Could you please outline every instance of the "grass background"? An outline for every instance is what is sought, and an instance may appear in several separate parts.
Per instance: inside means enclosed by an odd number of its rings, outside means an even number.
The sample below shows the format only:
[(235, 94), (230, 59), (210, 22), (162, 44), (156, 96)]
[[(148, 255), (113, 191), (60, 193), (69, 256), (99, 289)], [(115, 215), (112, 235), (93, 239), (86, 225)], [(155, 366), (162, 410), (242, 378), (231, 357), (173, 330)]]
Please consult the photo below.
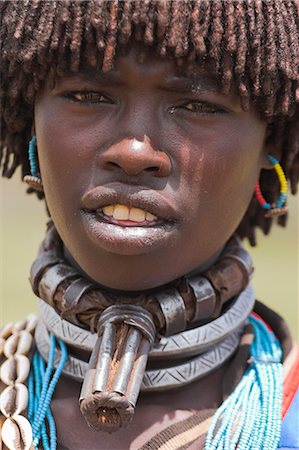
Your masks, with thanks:
[[(43, 202), (38, 201), (33, 195), (29, 196), (25, 194), (26, 187), (20, 180), (20, 172), (11, 180), (0, 180), (0, 210), (1, 218), (0, 241), (1, 254), (0, 258), (0, 326), (9, 321), (23, 318), (28, 313), (36, 310), (37, 300), (31, 290), (28, 279), (31, 264), (36, 255), (38, 247), (44, 235), (47, 218)], [(298, 197), (292, 197), (289, 202), (291, 212), (287, 229), (275, 226), (270, 236), (265, 237), (258, 233), (258, 247), (251, 249), (256, 271), (253, 280), (257, 298), (261, 300), (282, 315), (288, 323), (292, 331), (294, 337), (298, 342), (298, 305), (299, 301), (298, 288), (299, 269), (298, 264)]]

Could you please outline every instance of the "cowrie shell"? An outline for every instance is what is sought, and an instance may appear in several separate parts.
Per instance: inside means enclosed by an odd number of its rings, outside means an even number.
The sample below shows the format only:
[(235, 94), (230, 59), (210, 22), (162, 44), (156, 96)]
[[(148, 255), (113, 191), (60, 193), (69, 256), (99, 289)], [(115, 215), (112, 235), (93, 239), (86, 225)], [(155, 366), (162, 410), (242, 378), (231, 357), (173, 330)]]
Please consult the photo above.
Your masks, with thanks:
[(4, 348), (4, 353), (7, 358), (11, 357), (15, 354), (27, 354), (31, 348), (33, 339), (31, 334), (27, 331), (23, 330), (12, 335), (7, 339)]
[(13, 328), (13, 333), (16, 332), (23, 330), (26, 328), (27, 321), (25, 320), (21, 320), (14, 323)]
[(28, 420), (24, 417), (20, 415), (17, 415), (12, 418), (8, 418), (4, 423), (2, 429), (2, 440), (9, 450), (29, 450), (32, 443), (32, 429), (30, 424)]
[(27, 408), (28, 402), (28, 391), (26, 386), (17, 382), (16, 384), (9, 386), (1, 393), (0, 400), (0, 410), (4, 416), (9, 417), (19, 414)]
[(6, 339), (12, 334), (13, 328), (13, 322), (9, 322), (11, 323), (6, 324), (2, 329), (0, 333), (0, 337)]
[(5, 418), (1, 413), (0, 415), (0, 450), (4, 450), (4, 445), (1, 437), (2, 433), (2, 429), (3, 425), (6, 420), (6, 416)]
[(36, 327), (38, 319), (38, 317), (34, 314), (30, 314), (29, 316), (28, 314), (26, 321), (27, 321), (25, 330), (26, 329), (29, 333), (32, 333)]
[(4, 348), (6, 341), (4, 338), (0, 337), (0, 357), (2, 356), (4, 352)]
[(26, 356), (22, 355), (15, 355), (9, 358), (4, 362), (0, 368), (0, 378), (6, 385), (10, 385), (16, 383), (23, 383), (27, 379), (30, 369), (30, 361)]

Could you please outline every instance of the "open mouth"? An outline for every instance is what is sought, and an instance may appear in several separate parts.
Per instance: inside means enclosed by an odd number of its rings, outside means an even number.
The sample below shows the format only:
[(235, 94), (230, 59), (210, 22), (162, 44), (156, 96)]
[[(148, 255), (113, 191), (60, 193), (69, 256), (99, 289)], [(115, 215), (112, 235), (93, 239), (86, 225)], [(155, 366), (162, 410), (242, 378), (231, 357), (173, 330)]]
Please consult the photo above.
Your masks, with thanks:
[(159, 192), (123, 185), (118, 183), (95, 187), (89, 190), (81, 199), (81, 212), (82, 222), (87, 234), (93, 243), (111, 253), (127, 255), (136, 255), (151, 251), (161, 246), (169, 245), (176, 240), (179, 226), (179, 215), (175, 206)]
[(126, 255), (136, 255), (150, 251), (175, 239), (177, 226), (175, 222), (157, 216), (150, 212), (134, 206), (130, 207), (120, 203), (116, 203), (93, 209), (83, 209), (82, 212), (83, 223), (88, 235), (94, 243), (109, 252)]
[(166, 221), (157, 217), (157, 216), (148, 211), (139, 208), (118, 203), (105, 206), (89, 212), (91, 212), (100, 220), (112, 224), (124, 227), (151, 227), (163, 224), (166, 224)]

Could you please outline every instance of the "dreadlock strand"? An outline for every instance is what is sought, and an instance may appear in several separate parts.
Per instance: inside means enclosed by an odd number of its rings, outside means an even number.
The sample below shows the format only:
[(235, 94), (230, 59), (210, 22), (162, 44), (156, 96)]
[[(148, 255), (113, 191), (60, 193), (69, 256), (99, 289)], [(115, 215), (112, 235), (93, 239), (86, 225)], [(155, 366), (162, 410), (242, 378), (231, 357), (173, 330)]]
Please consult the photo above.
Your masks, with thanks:
[(156, 3), (157, 13), (156, 20), (157, 18), (157, 35), (158, 39), (163, 39), (164, 35), (165, 35), (166, 29), (168, 22), (169, 2), (164, 1), (166, 2), (158, 2)]
[(58, 1), (54, 12), (53, 29), (51, 34), (50, 47), (50, 51), (54, 51), (58, 48), (60, 40), (61, 24), (63, 23), (62, 19), (65, 15), (65, 9), (67, 8), (67, 4), (65, 2), (64, 4), (60, 1)]
[(11, 39), (10, 32), (11, 22), (15, 23), (16, 21), (17, 11), (12, 1), (4, 1), (0, 3), (0, 22), (1, 26), (0, 31), (1, 35), (0, 44), (1, 52), (4, 48), (6, 52), (10, 52), (11, 43)]
[(212, 2), (212, 18), (211, 33), (210, 50), (209, 55), (215, 62), (217, 71), (219, 70), (220, 66), (221, 43), (224, 31), (223, 26), (223, 20), (222, 16), (223, 12), (223, 6), (221, 2)]
[(182, 10), (182, 16), (183, 14), (182, 21), (182, 28), (181, 45), (177, 46), (178, 51), (180, 55), (180, 56), (184, 56), (188, 54), (189, 52), (189, 41), (190, 27), (190, 23), (192, 7), (191, 2), (188, 0), (184, 0), (184, 6)]
[[(79, 57), (79, 67), (84, 66), (96, 67), (98, 60), (98, 54), (99, 46), (98, 48), (97, 29), (94, 20), (97, 20), (98, 14), (98, 9), (99, 3), (94, 4), (93, 0), (84, 1), (84, 10), (82, 20), (81, 31), (81, 42), (82, 50)], [(99, 32), (99, 40), (100, 38), (100, 30)], [(99, 29), (100, 27), (100, 21), (99, 23)]]
[(285, 27), (285, 23), (283, 19), (282, 8), (282, 2), (274, 2), (274, 5), (273, 5), (277, 12), (277, 24), (279, 37), (277, 44), (278, 63), (279, 67), (282, 71), (287, 77), (291, 77), (292, 73), (290, 61), (291, 59), (290, 55), (290, 51), (288, 43), (287, 33)]
[[(24, 28), (26, 28), (26, 33), (30, 33), (35, 36), (37, 28), (39, 28), (39, 24), (40, 20), (42, 17), (42, 13), (43, 7), (38, 0), (32, 0), (31, 3), (31, 7), (28, 11), (28, 14), (25, 16), (24, 21)], [(27, 40), (29, 44), (30, 44), (30, 40)], [(27, 43), (24, 43), (24, 47), (25, 47)]]
[(292, 169), (289, 176), (290, 180), (291, 190), (294, 195), (298, 192), (299, 174), (299, 156), (298, 153), (294, 159)]
[(37, 59), (38, 63), (43, 66), (44, 64), (45, 59), (47, 58), (47, 54), (50, 48), (52, 35), (54, 31), (54, 25), (56, 17), (56, 13), (58, 5), (58, 2), (52, 0), (50, 3), (49, 7), (49, 11), (47, 15), (47, 20), (44, 24), (44, 29), (42, 37), (43, 47), (43, 49), (38, 51)]
[(155, 23), (154, 18), (156, 14), (156, 8), (155, 3), (150, 3), (147, 15), (147, 23), (145, 28), (144, 39), (145, 44), (150, 45), (152, 45), (154, 41), (154, 37)]
[(139, 4), (139, 12), (138, 23), (144, 25), (148, 22), (149, 18), (148, 16), (149, 14), (150, 9), (153, 4), (151, 1), (152, 0), (142, 0)]
[(235, 21), (234, 2), (224, 2), (223, 5), (224, 12), (223, 13), (224, 27), (226, 31), (224, 35), (224, 43), (223, 45), (226, 51), (222, 59), (221, 81), (222, 87), (222, 91), (226, 94), (228, 94), (230, 90), (233, 77), (233, 69), (234, 71), (232, 54), (234, 53), (236, 49), (235, 26), (236, 26)]
[[(103, 52), (105, 45), (105, 28), (108, 21), (108, 14), (106, 8), (108, 6), (103, 3), (93, 0), (87, 3), (89, 3), (88, 9), (90, 16), (91, 27), (93, 31), (90, 37), (89, 45), (89, 49), (92, 50), (92, 48), (91, 44), (93, 40), (92, 35), (93, 34), (95, 38), (96, 42), (96, 46), (99, 51)], [(95, 66), (97, 58), (94, 52), (92, 51), (92, 55), (90, 65)]]
[(157, 36), (160, 41), (157, 47), (158, 49), (158, 53), (162, 56), (166, 55), (167, 48), (168, 30), (170, 21), (171, 11), (171, 4), (170, 0), (165, 2), (158, 2), (157, 7)]
[(209, 0), (203, 0), (200, 2), (195, 2), (193, 13), (191, 19), (192, 26), (191, 31), (191, 37), (193, 45), (198, 55), (203, 56), (207, 51), (205, 39), (209, 28), (210, 22), (211, 6)]
[(293, 194), (296, 194), (299, 180), (299, 136), (298, 132), (299, 124), (299, 114), (296, 114), (293, 122), (288, 123), (286, 129), (288, 138), (287, 141), (288, 154), (285, 157), (285, 165), (289, 179), (290, 179), (291, 190)]
[(172, 12), (170, 26), (170, 32), (168, 42), (168, 47), (174, 51), (175, 58), (179, 58), (183, 57), (185, 44), (184, 43), (184, 38), (186, 38), (186, 16), (185, 18), (186, 10), (186, 4), (185, 0), (179, 1), (174, 1), (172, 5)]
[(288, 115), (289, 114), (289, 110), (292, 94), (292, 81), (288, 79), (286, 79), (282, 91), (281, 99), (279, 105), (279, 110), (280, 108), (282, 114), (284, 115)]
[[(299, 32), (298, 34), (299, 22), (297, 27), (294, 16), (295, 18), (295, 11), (294, 6), (291, 0), (287, 0), (282, 6), (282, 11), (285, 23), (288, 29), (287, 35), (288, 39), (288, 44), (290, 49), (293, 74), (294, 79), (298, 80), (299, 76)], [(288, 11), (292, 11), (294, 14), (288, 14)]]
[(270, 1), (269, 3), (265, 3), (266, 29), (267, 40), (268, 40), (266, 48), (266, 70), (271, 73), (276, 70), (277, 61), (276, 44), (275, 46), (276, 31), (274, 23), (274, 10), (273, 5)]
[(111, 69), (113, 62), (113, 56), (114, 58), (116, 47), (115, 49), (116, 43), (117, 25), (118, 3), (114, 0), (110, 1), (110, 21), (108, 26), (109, 32), (107, 37), (106, 46), (103, 59), (103, 71), (107, 71)]
[(273, 7), (271, 3), (265, 5), (266, 23), (266, 33), (268, 41), (266, 46), (265, 59), (265, 71), (263, 86), (263, 90), (265, 97), (266, 113), (270, 118), (274, 113), (276, 105), (275, 99), (277, 97), (272, 95), (274, 91), (276, 93), (279, 88), (280, 84), (279, 77), (279, 72), (277, 68), (277, 55), (278, 55), (276, 42), (278, 38), (275, 23), (277, 19), (277, 12)]
[(253, 92), (256, 97), (258, 97), (260, 93), (261, 89), (261, 76), (263, 57), (262, 50), (263, 28), (264, 20), (262, 4), (262, 0), (255, 0), (254, 4), (255, 8), (256, 26), (256, 30), (252, 45), (255, 50), (255, 56), (254, 54), (255, 64), (251, 67), (252, 72), (253, 84)]
[(137, 0), (132, 2), (133, 11), (132, 16), (132, 22), (134, 25), (138, 24), (140, 15), (140, 11), (141, 1), (140, 1)]
[[(38, 54), (37, 49), (39, 46), (43, 48), (47, 49), (46, 41), (45, 36), (49, 31), (51, 23), (48, 23), (48, 18), (53, 10), (54, 5), (47, 1), (45, 1), (43, 5), (36, 3), (36, 11), (35, 15), (30, 15), (27, 20), (26, 26), (30, 29), (34, 39), (28, 39), (24, 45), (20, 55), (20, 58), (27, 69), (27, 71), (32, 73), (32, 67), (35, 63), (36, 55)], [(43, 59), (41, 56), (39, 61), (43, 63)]]
[(22, 5), (22, 7), (19, 14), (18, 20), (17, 20), (15, 29), (14, 36), (15, 39), (20, 40), (22, 36), (25, 22), (26, 15), (28, 11), (28, 7), (30, 6), (30, 0), (23, 0)]
[(82, 25), (84, 14), (84, 10), (85, 2), (77, 2), (76, 7), (74, 11), (74, 18), (73, 27), (71, 35), (71, 42), (70, 46), (71, 52), (71, 61), (70, 68), (72, 72), (76, 72), (79, 68), (80, 60), (80, 54), (82, 39), (83, 29)]
[(61, 12), (62, 13), (61, 20), (62, 23), (60, 28), (61, 32), (61, 42), (58, 48), (58, 55), (57, 74), (62, 77), (66, 73), (69, 68), (70, 62), (70, 54), (69, 50), (71, 41), (71, 33), (73, 25), (74, 7), (72, 9), (73, 3), (69, 1), (66, 1), (64, 6)]
[(125, 46), (128, 42), (130, 38), (132, 31), (132, 3), (131, 1), (129, 2), (125, 2), (123, 8), (123, 13), (120, 22), (120, 35), (119, 40), (120, 44)]
[(235, 10), (237, 26), (237, 34), (236, 32), (237, 46), (236, 57), (235, 74), (239, 81), (238, 85), (238, 89), (240, 96), (241, 100), (241, 104), (244, 110), (248, 110), (250, 105), (249, 94), (249, 88), (246, 82), (245, 69), (246, 65), (247, 43), (247, 36), (245, 24), (245, 3), (241, 2), (237, 2), (235, 6)]
[(178, 38), (177, 33), (177, 27), (179, 26), (181, 18), (181, 8), (182, 4), (180, 1), (176, 1), (174, 0), (171, 4), (171, 12), (169, 30), (168, 32), (169, 34), (167, 45), (169, 49), (174, 50), (176, 47), (177, 42)]

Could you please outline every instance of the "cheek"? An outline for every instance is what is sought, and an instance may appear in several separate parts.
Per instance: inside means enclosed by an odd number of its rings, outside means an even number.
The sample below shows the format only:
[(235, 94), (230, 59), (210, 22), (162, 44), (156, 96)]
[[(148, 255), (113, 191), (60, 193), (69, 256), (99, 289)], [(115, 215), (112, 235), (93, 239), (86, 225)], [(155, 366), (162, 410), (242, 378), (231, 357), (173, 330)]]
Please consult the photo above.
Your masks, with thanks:
[(41, 103), (36, 106), (35, 124), (38, 146), (38, 157), (47, 201), (50, 212), (55, 214), (57, 209), (59, 215), (63, 208), (69, 210), (73, 207), (74, 203), (82, 194), (86, 190), (91, 179), (96, 166), (96, 160), (97, 146), (99, 140), (95, 133), (96, 128), (93, 121), (79, 120), (71, 120), (67, 114), (61, 112), (61, 108), (50, 107), (46, 104)]
[[(189, 139), (189, 143), (185, 146), (182, 161), (185, 190), (185, 197), (189, 199), (188, 203), (192, 206), (193, 213), (198, 215), (198, 221), (204, 218), (209, 227), (214, 222), (218, 226), (236, 227), (242, 218), (248, 206), (254, 191), (254, 187), (263, 163), (263, 145), (265, 130), (264, 124), (257, 121), (252, 126), (252, 133), (247, 134), (245, 124), (236, 128), (223, 128), (206, 131), (200, 134), (200, 139)], [(221, 225), (215, 221), (215, 217), (219, 219)], [(201, 144), (193, 145), (197, 141)]]

